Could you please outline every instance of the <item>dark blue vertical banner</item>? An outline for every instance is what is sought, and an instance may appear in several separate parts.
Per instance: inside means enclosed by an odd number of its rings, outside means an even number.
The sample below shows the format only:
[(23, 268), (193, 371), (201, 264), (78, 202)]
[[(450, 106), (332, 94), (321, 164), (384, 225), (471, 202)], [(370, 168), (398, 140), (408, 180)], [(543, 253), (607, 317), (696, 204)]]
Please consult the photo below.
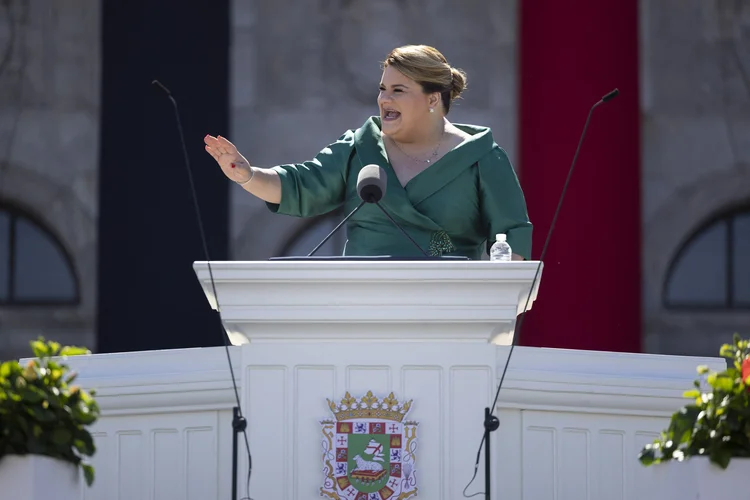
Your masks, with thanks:
[(167, 97), (150, 84), (156, 78), (171, 90), (178, 102), (211, 260), (228, 259), (228, 181), (202, 147), (205, 133), (229, 135), (229, 0), (212, 0), (208, 2), (186, 2), (159, 0), (102, 1), (102, 58), (98, 280), (98, 352), (113, 352), (217, 345), (223, 343), (215, 313), (210, 309), (192, 269), (192, 261), (205, 259), (173, 110)]

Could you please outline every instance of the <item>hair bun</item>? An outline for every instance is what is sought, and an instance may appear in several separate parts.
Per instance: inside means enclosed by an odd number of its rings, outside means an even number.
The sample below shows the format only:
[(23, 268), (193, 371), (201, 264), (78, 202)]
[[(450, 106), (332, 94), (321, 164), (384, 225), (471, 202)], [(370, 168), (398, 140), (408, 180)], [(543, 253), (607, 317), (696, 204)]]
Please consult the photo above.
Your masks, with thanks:
[(467, 78), (466, 74), (463, 70), (456, 68), (451, 67), (452, 80), (451, 89), (451, 99), (455, 99), (459, 97), (461, 93), (465, 90), (467, 83)]

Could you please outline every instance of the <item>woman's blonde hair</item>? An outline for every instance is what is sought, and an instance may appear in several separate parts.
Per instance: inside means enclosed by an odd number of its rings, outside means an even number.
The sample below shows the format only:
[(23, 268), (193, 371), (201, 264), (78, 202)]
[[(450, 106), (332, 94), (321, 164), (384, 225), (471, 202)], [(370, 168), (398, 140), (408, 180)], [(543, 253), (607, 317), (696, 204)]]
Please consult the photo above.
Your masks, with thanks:
[(431, 46), (421, 45), (407, 45), (393, 49), (383, 62), (383, 68), (391, 66), (407, 77), (415, 81), (421, 85), (425, 93), (437, 92), (441, 94), (442, 103), (446, 114), (449, 112), (452, 101), (458, 98), (465, 89), (467, 84), (467, 75), (463, 70), (451, 67), (441, 52)]

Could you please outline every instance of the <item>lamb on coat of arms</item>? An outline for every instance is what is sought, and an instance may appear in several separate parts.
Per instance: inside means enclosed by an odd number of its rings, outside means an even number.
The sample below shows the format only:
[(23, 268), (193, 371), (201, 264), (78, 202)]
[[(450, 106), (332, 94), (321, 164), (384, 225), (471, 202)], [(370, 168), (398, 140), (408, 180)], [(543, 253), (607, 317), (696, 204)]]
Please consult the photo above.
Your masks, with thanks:
[(372, 455), (372, 461), (365, 460), (362, 456), (358, 454), (352, 459), (357, 463), (357, 468), (352, 472), (359, 471), (365, 471), (378, 472), (383, 470), (383, 465), (376, 462), (383, 462), (383, 449), (382, 445), (373, 439), (371, 439), (364, 453), (368, 455)]

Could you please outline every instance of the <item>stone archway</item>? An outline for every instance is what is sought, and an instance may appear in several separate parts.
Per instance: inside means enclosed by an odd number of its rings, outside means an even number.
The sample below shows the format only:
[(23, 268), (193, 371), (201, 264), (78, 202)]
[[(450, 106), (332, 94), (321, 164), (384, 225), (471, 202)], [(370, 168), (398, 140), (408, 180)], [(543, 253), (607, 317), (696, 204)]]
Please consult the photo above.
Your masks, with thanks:
[(717, 355), (720, 344), (728, 332), (740, 329), (750, 323), (750, 312), (735, 312), (718, 315), (714, 313), (697, 311), (667, 311), (662, 304), (663, 285), (672, 261), (684, 244), (698, 228), (717, 214), (750, 201), (750, 168), (740, 167), (706, 176), (673, 193), (660, 209), (656, 211), (644, 227), (643, 240), (643, 274), (645, 351), (652, 352), (682, 354)]
[(41, 222), (53, 233), (69, 257), (78, 280), (80, 300), (76, 306), (55, 306), (0, 310), (0, 322), (12, 335), (4, 339), (2, 349), (14, 355), (19, 352), (28, 356), (28, 341), (40, 334), (59, 342), (83, 345), (94, 350), (97, 295), (97, 224), (95, 215), (76, 194), (72, 186), (59, 184), (49, 178), (27, 169), (11, 164), (4, 169), (0, 186), (0, 199), (24, 210)]

